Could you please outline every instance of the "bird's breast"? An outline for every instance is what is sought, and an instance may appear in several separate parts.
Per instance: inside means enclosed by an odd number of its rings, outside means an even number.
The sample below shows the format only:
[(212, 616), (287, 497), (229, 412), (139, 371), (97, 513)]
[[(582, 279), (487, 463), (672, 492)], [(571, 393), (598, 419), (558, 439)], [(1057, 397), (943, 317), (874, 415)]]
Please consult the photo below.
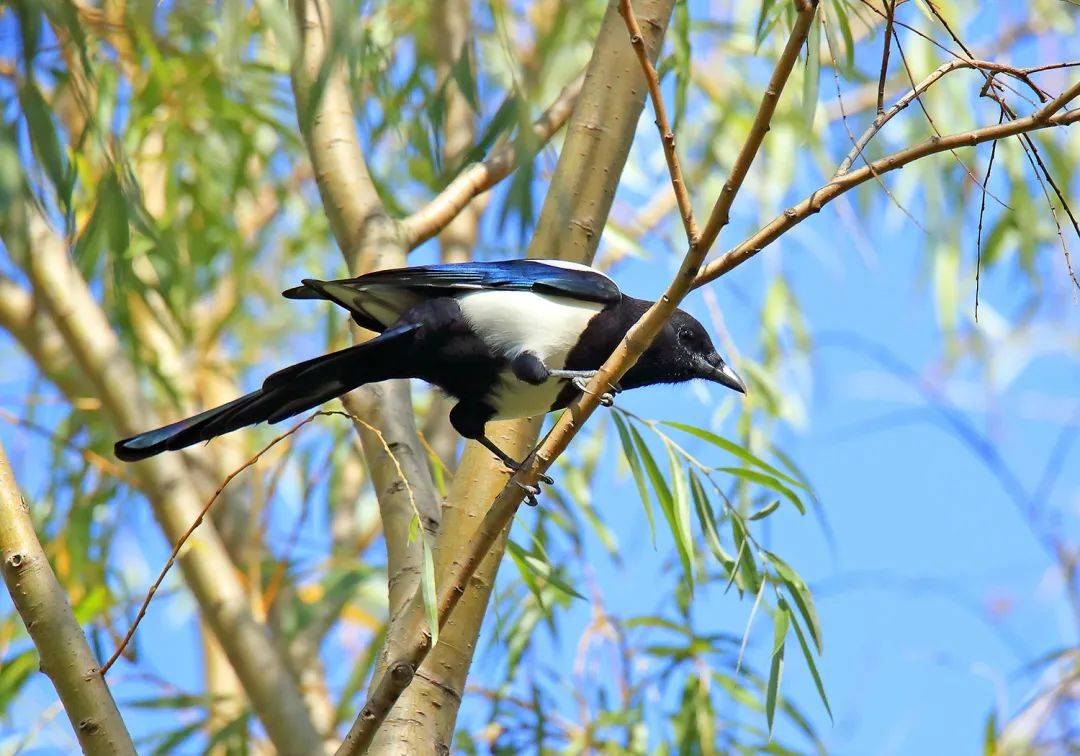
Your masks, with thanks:
[[(458, 298), (462, 313), (472, 329), (495, 353), (510, 360), (525, 351), (536, 355), (550, 370), (564, 367), (567, 356), (597, 313), (603, 309), (603, 304), (525, 291), (503, 291), (483, 290), (462, 294)], [(551, 388), (557, 395), (558, 381)]]

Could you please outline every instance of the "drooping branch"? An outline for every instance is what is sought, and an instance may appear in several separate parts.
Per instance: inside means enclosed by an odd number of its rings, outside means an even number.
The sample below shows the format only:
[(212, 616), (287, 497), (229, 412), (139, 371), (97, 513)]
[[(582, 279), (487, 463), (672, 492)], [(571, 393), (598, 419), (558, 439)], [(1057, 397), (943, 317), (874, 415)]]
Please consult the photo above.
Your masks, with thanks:
[(0, 446), (0, 550), (0, 568), (13, 602), (40, 656), (40, 669), (51, 679), (84, 753), (104, 756), (136, 754), (134, 746), (106, 682), (98, 672), (98, 664), (69, 603), (66, 592), (55, 576), (35, 531), (29, 508), (21, 496), (2, 446)]
[[(426, 205), (409, 216), (402, 222), (408, 248), (413, 249), (434, 236), (457, 216), (474, 198), (487, 191), (509, 175), (518, 167), (522, 149), (517, 142), (505, 145), (482, 162), (472, 164), (459, 173), (441, 192)], [(547, 143), (569, 118), (584, 81), (583, 74), (566, 86), (555, 100), (533, 123), (528, 143), (538, 149)]]
[(646, 79), (654, 109), (656, 126), (659, 130), (676, 202), (684, 227), (688, 242), (692, 246), (697, 243), (699, 233), (689, 194), (678, 157), (675, 141), (675, 134), (670, 125), (660, 90), (659, 78), (656, 70), (649, 58), (645, 47), (641, 29), (629, 0), (620, 0), (619, 7), (631, 37), (631, 43)]

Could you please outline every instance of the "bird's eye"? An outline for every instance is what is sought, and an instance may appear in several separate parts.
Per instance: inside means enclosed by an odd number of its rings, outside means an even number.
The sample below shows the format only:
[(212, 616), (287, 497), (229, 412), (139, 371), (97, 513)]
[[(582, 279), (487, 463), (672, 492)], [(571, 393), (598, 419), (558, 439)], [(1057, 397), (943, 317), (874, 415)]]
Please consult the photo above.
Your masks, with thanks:
[(681, 341), (685, 343), (690, 343), (693, 339), (693, 334), (691, 330), (687, 328), (684, 328), (679, 330), (678, 336)]

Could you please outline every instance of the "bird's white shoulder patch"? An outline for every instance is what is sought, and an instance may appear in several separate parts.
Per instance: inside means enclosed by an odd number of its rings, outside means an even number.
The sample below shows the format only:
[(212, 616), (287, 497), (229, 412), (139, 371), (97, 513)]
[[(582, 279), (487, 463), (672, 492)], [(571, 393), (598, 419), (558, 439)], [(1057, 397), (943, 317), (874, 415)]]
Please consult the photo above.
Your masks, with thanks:
[(554, 267), (571, 270), (575, 270), (597, 274), (609, 280), (613, 280), (603, 272), (591, 266), (577, 262), (545, 258), (534, 260), (537, 262)]
[(510, 359), (524, 352), (533, 353), (552, 369), (562, 368), (569, 352), (575, 345), (591, 319), (603, 308), (603, 304), (520, 290), (485, 290), (460, 294), (458, 299), (463, 315), (479, 336), (494, 350)]

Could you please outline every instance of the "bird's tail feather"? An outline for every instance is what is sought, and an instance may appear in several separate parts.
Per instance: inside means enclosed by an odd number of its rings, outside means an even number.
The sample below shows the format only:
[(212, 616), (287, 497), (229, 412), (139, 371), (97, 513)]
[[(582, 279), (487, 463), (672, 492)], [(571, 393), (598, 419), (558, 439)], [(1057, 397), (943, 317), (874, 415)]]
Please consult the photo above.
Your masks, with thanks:
[(393, 328), (368, 342), (290, 366), (270, 375), (259, 389), (225, 404), (205, 411), (189, 418), (116, 442), (114, 449), (117, 458), (126, 462), (141, 460), (165, 451), (177, 450), (263, 421), (274, 423), (313, 408), (364, 384), (405, 376), (399, 375), (396, 366), (399, 362), (389, 350), (398, 340), (415, 330), (417, 326), (412, 325)]

